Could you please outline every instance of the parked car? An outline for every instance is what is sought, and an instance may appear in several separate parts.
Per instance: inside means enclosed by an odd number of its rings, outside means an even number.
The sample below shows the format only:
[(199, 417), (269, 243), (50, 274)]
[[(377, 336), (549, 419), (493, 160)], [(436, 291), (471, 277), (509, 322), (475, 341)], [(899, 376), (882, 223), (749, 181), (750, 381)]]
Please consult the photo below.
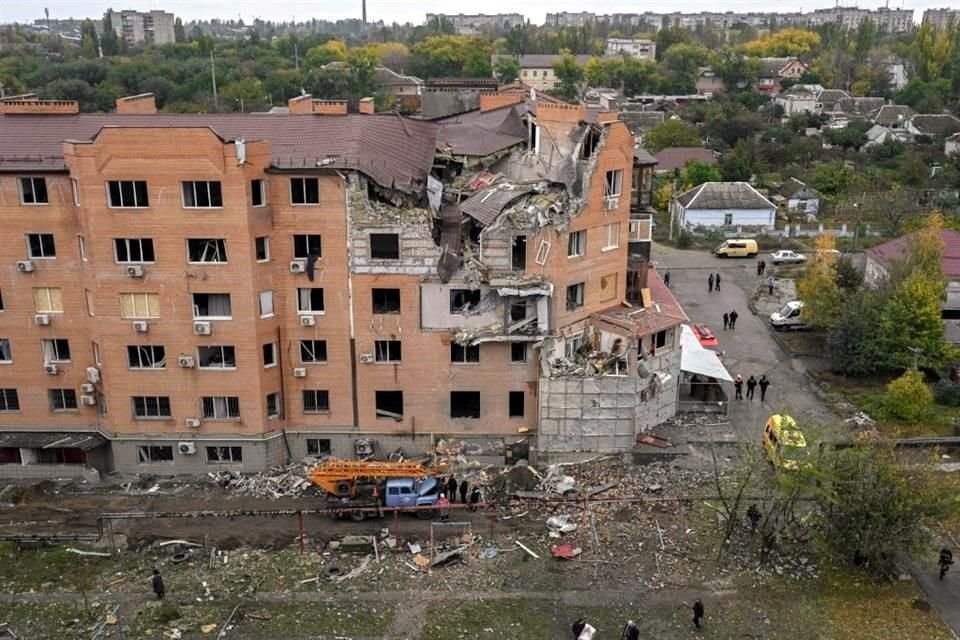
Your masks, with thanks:
[(702, 324), (696, 325), (691, 325), (692, 331), (704, 348), (714, 349), (719, 346), (718, 339), (706, 325)]
[(788, 470), (796, 470), (802, 465), (806, 465), (808, 450), (804, 435), (791, 416), (775, 414), (769, 417), (765, 425), (762, 440), (771, 463), (776, 467)]
[(774, 265), (797, 263), (803, 263), (807, 259), (805, 255), (789, 250), (778, 250), (778, 251), (771, 253), (771, 260)]
[(773, 328), (777, 330), (799, 330), (807, 328), (802, 312), (804, 305), (802, 301), (795, 300), (788, 302), (778, 311), (771, 314), (770, 319), (770, 323)]
[(758, 252), (758, 246), (755, 239), (729, 239), (720, 244), (714, 251), (715, 255), (721, 258), (740, 257), (755, 257)]

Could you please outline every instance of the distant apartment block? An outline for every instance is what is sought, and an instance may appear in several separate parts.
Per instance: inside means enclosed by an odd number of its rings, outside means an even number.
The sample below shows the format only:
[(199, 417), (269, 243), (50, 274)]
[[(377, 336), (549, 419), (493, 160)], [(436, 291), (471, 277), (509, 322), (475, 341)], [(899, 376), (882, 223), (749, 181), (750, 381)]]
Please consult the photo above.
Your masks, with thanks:
[(641, 59), (654, 60), (656, 51), (656, 43), (647, 39), (623, 38), (607, 38), (605, 46), (605, 53), (609, 56), (625, 55), (631, 57)]
[(923, 14), (922, 23), (929, 23), (936, 28), (943, 29), (960, 26), (960, 9), (952, 8), (936, 8), (932, 9), (926, 9)]
[(426, 17), (427, 22), (444, 21), (450, 22), (456, 34), (461, 35), (478, 35), (486, 31), (506, 31), (525, 24), (525, 17), (521, 14), (432, 14), (428, 13)]
[(590, 23), (599, 21), (603, 21), (604, 16), (599, 16), (590, 12), (559, 12), (557, 13), (547, 13), (546, 18), (546, 23), (548, 26), (561, 27), (582, 27)]
[(174, 28), (175, 20), (174, 14), (156, 10), (148, 12), (141, 12), (129, 10), (111, 11), (110, 16), (114, 31), (131, 46), (149, 44), (171, 44), (175, 42)]

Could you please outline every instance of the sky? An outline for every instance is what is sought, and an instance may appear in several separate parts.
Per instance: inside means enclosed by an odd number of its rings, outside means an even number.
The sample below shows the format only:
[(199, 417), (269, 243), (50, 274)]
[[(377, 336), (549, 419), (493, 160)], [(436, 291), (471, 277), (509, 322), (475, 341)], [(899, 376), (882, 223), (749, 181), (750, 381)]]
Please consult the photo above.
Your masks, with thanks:
[[(172, 12), (184, 20), (241, 17), (246, 21), (258, 18), (269, 20), (295, 20), (359, 18), (361, 14), (361, 0), (281, 0), (275, 3), (259, 0), (42, 0), (0, 0), (0, 23), (33, 21), (44, 16), (43, 9), (48, 8), (52, 18), (100, 17), (107, 8), (148, 10), (159, 9)], [(597, 13), (665, 12), (679, 8), (674, 4), (641, 3), (636, 0), (609, 0), (586, 4), (581, 0), (528, 0), (519, 4), (516, 0), (487, 0), (480, 6), (463, 4), (454, 0), (367, 0), (369, 20), (423, 23), (427, 12), (444, 13), (505, 13), (519, 11), (534, 24), (543, 24), (546, 12), (587, 10)], [(684, 12), (711, 11), (807, 11), (835, 6), (835, 0), (727, 0), (721, 4), (713, 0), (688, 0), (681, 5)], [(924, 8), (952, 5), (950, 0), (890, 0), (890, 8), (914, 8), (914, 21), (919, 21)], [(881, 1), (859, 3), (864, 9), (882, 5)], [(851, 0), (846, 0), (841, 4), (852, 5)]]

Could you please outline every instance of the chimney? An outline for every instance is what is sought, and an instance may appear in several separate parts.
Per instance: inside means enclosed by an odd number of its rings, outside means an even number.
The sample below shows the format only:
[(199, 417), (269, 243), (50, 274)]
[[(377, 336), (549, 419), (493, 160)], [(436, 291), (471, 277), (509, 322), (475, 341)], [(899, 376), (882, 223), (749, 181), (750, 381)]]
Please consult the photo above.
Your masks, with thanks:
[(78, 101), (40, 100), (30, 94), (29, 96), (0, 99), (0, 114), (21, 114), (25, 115), (32, 114), (57, 114), (62, 115), (79, 113)]
[(289, 113), (299, 115), (312, 113), (312, 96), (309, 94), (305, 94), (288, 100)]
[(525, 102), (527, 96), (524, 94), (490, 93), (480, 93), (480, 108), (481, 112), (485, 112), (511, 105)]
[(157, 113), (155, 97), (153, 93), (145, 93), (137, 95), (119, 98), (116, 101), (116, 110), (118, 114), (153, 114)]
[(307, 94), (288, 100), (289, 113), (297, 115), (311, 114), (324, 115), (346, 115), (348, 112), (348, 103), (344, 100), (321, 100), (313, 99), (311, 95)]
[(370, 97), (366, 97), (359, 100), (359, 113), (369, 115), (375, 114), (375, 105), (374, 98)]

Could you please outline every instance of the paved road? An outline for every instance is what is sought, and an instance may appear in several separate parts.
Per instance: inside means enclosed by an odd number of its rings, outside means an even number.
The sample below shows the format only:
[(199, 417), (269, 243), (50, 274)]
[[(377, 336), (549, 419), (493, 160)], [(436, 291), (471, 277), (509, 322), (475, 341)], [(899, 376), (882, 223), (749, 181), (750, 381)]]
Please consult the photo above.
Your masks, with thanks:
[(960, 637), (960, 583), (960, 572), (955, 564), (941, 582), (939, 578), (938, 568), (931, 562), (929, 566), (916, 564), (910, 569), (916, 583), (921, 590), (953, 632), (955, 637)]
[[(765, 401), (761, 403), (758, 388), (754, 401), (732, 401), (729, 414), (731, 427), (738, 440), (758, 442), (760, 428), (770, 414), (786, 411), (799, 420), (825, 422), (835, 417), (815, 393), (802, 360), (791, 358), (783, 352), (771, 335), (766, 319), (751, 315), (747, 302), (762, 280), (756, 276), (756, 261), (748, 259), (720, 259), (702, 251), (679, 250), (655, 244), (652, 259), (661, 273), (668, 269), (671, 274), (671, 288), (693, 323), (706, 323), (719, 338), (720, 348), (724, 353), (724, 362), (732, 376), (742, 375), (745, 380), (752, 374), (758, 379), (764, 373), (771, 382)], [(722, 331), (722, 314), (735, 309), (739, 315), (735, 331)], [(711, 273), (721, 273), (721, 291), (708, 293), (707, 277)]]

